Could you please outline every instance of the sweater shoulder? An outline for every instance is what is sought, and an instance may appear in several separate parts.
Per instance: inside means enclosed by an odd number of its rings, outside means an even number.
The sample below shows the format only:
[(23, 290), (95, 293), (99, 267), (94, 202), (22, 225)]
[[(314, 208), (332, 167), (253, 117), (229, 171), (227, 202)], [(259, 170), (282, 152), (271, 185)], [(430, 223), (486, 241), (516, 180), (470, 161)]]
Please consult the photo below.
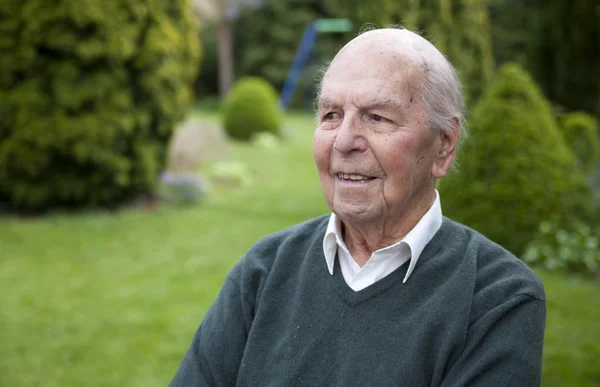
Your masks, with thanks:
[(255, 243), (246, 255), (255, 258), (258, 256), (272, 256), (279, 251), (290, 249), (294, 250), (307, 244), (312, 244), (316, 238), (322, 241), (327, 226), (329, 215), (323, 215), (291, 226), (266, 236)]
[(253, 287), (259, 287), (261, 282), (268, 276), (276, 262), (285, 265), (281, 260), (289, 260), (291, 264), (300, 261), (303, 255), (317, 248), (322, 249), (322, 242), (329, 218), (326, 214), (294, 225), (268, 235), (257, 241), (236, 264), (228, 276), (237, 283), (244, 283)]
[(473, 272), (473, 297), (474, 317), (502, 303), (519, 296), (524, 296), (545, 302), (545, 291), (541, 280), (538, 275), (514, 254), (477, 231), (467, 226), (446, 218), (449, 227), (453, 229), (454, 235), (465, 243), (460, 243), (462, 252), (457, 253), (463, 254)]

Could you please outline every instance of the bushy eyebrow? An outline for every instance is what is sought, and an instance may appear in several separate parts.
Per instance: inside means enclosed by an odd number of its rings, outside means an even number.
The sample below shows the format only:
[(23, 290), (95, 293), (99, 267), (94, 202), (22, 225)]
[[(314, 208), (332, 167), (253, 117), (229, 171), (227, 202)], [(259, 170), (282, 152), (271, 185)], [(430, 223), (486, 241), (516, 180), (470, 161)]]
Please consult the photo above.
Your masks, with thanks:
[[(359, 107), (360, 111), (379, 110), (392, 110), (401, 109), (403, 105), (398, 99), (392, 98), (385, 98), (371, 101)], [(320, 98), (318, 102), (318, 108), (327, 110), (339, 106), (339, 104), (337, 104), (331, 100), (326, 98)]]
[(392, 98), (386, 98), (384, 99), (374, 100), (361, 106), (360, 109), (364, 111), (377, 110), (398, 110), (402, 108), (403, 104), (399, 100)]
[(318, 109), (330, 109), (336, 106), (338, 104), (335, 104), (332, 100), (325, 98), (320, 98), (318, 102)]

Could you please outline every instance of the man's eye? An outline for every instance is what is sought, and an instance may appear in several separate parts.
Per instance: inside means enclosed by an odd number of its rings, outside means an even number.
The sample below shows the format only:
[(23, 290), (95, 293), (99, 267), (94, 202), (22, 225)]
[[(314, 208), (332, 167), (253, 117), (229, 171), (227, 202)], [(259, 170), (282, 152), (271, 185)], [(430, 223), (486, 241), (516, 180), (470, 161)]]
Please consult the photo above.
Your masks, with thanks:
[(323, 117), (324, 120), (333, 120), (337, 118), (337, 113), (333, 112), (327, 112)]
[(369, 117), (370, 120), (374, 122), (384, 122), (386, 119), (383, 117), (379, 115), (375, 114), (370, 114)]

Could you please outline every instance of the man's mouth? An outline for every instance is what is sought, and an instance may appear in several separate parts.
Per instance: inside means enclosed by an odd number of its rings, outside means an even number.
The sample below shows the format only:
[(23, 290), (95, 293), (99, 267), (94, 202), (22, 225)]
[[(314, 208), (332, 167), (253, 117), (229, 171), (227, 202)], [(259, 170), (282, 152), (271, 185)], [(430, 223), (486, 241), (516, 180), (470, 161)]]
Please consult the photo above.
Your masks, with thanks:
[(336, 175), (339, 179), (343, 180), (354, 181), (365, 181), (372, 180), (375, 178), (358, 174), (337, 173)]

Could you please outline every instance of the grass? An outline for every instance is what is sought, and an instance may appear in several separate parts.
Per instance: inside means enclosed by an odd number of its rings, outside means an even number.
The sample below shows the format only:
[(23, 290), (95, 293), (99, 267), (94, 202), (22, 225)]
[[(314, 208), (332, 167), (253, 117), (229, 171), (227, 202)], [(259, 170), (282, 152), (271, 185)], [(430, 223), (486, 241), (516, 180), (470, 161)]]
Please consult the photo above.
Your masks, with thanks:
[[(311, 155), (312, 118), (293, 114), (287, 121), (292, 135), (279, 149), (262, 149), (236, 144), (230, 152), (232, 158), (245, 162), (252, 174), (253, 184), (243, 189), (216, 188), (198, 205), (185, 208), (160, 207), (154, 211), (130, 210), (113, 213), (57, 214), (38, 219), (0, 219), (0, 343), (0, 386), (142, 386), (147, 387), (167, 385), (205, 312), (216, 295), (228, 270), (257, 239), (289, 225), (327, 212)], [(600, 307), (597, 284), (540, 270), (548, 296), (548, 317), (544, 364), (544, 386), (596, 386), (600, 384), (600, 369), (596, 366), (600, 355)]]
[(600, 285), (579, 278), (566, 276), (541, 270), (537, 270), (545, 286), (547, 299), (547, 320), (544, 353), (543, 376), (543, 386), (587, 386), (600, 386)]

